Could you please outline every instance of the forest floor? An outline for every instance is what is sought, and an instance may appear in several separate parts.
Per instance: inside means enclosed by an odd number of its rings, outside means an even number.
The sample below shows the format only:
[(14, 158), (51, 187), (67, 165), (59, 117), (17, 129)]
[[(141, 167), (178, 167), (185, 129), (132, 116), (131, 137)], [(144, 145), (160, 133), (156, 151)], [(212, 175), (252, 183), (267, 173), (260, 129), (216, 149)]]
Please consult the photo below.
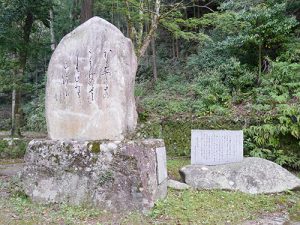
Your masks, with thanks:
[[(89, 208), (78, 206), (69, 206), (65, 204), (37, 204), (30, 201), (21, 191), (17, 174), (22, 169), (23, 165), (22, 158), (15, 160), (0, 160), (0, 224), (30, 224), (34, 225), (39, 224), (103, 224), (168, 224), (236, 224), (245, 225), (266, 224), (277, 225), (281, 224), (300, 225), (300, 192), (289, 192), (280, 194), (266, 195), (250, 195), (237, 192), (217, 191), (194, 191), (192, 190), (180, 191), (169, 189), (168, 196), (165, 200), (159, 201), (156, 205), (149, 213), (145, 214), (135, 212), (128, 214), (114, 214), (94, 208)], [(168, 167), (169, 177), (173, 179), (179, 180), (178, 169), (190, 162), (187, 158), (173, 158), (168, 160)]]

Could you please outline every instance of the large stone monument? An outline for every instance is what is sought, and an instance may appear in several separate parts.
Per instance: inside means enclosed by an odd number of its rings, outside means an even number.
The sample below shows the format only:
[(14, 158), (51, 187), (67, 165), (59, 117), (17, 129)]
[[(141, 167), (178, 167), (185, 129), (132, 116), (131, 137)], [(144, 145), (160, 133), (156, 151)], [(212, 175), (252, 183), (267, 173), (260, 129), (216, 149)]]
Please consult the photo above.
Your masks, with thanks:
[(114, 26), (101, 18), (95, 17), (86, 22), (64, 37), (53, 54), (49, 65), (46, 92), (46, 115), (49, 140), (34, 140), (29, 143), (25, 157), (26, 165), (21, 176), (25, 192), (32, 200), (45, 203), (50, 202), (91, 205), (114, 211), (135, 210), (146, 210), (152, 207), (157, 199), (165, 197), (167, 192), (166, 152), (163, 140), (129, 140), (125, 138), (127, 134), (134, 131), (137, 121), (137, 116), (134, 98), (134, 85), (137, 62), (132, 43)]
[(50, 61), (47, 75), (46, 104), (46, 115), (49, 138), (63, 140), (67, 139), (78, 140), (99, 140), (103, 139), (116, 140), (122, 139), (127, 132), (133, 131), (136, 125), (137, 117), (134, 96), (134, 88), (135, 76), (137, 68), (137, 61), (131, 40), (125, 37), (116, 27), (104, 20), (98, 17), (94, 17), (74, 30), (63, 38), (53, 54)]

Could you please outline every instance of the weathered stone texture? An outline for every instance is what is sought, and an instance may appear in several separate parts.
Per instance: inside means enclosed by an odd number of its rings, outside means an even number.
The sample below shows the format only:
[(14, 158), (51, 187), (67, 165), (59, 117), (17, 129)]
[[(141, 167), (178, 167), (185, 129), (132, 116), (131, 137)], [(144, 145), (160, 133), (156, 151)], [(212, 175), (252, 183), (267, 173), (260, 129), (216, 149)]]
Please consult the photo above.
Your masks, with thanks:
[(78, 141), (33, 140), (29, 144), (25, 157), (26, 164), (21, 177), (25, 191), (33, 201), (42, 202), (62, 202), (72, 204), (86, 204), (96, 206), (104, 209), (113, 211), (136, 210), (146, 210), (152, 207), (157, 199), (165, 197), (167, 192), (167, 178), (159, 184), (158, 179), (158, 173), (156, 148), (164, 147), (163, 140), (157, 140), (100, 142)]
[(194, 188), (201, 189), (219, 189), (234, 190), (252, 194), (265, 193), (271, 193), (282, 192), (287, 190), (300, 189), (300, 179), (285, 169), (273, 162), (259, 158), (250, 157), (245, 159), (241, 162), (222, 165), (209, 166), (201, 165), (191, 165), (184, 167), (180, 170), (180, 173), (184, 182)]
[(104, 20), (98, 17), (93, 17), (64, 37), (57, 47), (51, 58), (48, 69), (47, 76), (46, 99), (46, 115), (48, 132), (50, 139), (67, 140), (122, 140), (126, 134), (134, 130), (136, 126), (137, 118), (134, 95), (134, 85), (137, 66), (137, 61), (131, 40), (125, 37), (115, 26)]
[(166, 149), (165, 147), (161, 147), (156, 149), (157, 159), (157, 168), (158, 178), (158, 182), (161, 183), (165, 180), (167, 179), (167, 170), (166, 165), (167, 167), (166, 153)]

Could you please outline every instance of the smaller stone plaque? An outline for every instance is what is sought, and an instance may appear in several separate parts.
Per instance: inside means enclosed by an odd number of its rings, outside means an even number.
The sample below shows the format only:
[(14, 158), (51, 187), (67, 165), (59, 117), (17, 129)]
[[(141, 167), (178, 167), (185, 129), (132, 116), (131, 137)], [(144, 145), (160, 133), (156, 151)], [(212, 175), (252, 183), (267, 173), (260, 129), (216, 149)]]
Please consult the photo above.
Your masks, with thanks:
[(211, 130), (192, 130), (191, 141), (191, 164), (194, 165), (200, 164), (205, 165), (214, 165), (230, 163), (239, 162), (243, 161), (243, 131)]
[(166, 151), (165, 147), (158, 147), (160, 148), (156, 148), (157, 166), (157, 176), (158, 184), (161, 184), (166, 178), (167, 180), (167, 173), (166, 156)]

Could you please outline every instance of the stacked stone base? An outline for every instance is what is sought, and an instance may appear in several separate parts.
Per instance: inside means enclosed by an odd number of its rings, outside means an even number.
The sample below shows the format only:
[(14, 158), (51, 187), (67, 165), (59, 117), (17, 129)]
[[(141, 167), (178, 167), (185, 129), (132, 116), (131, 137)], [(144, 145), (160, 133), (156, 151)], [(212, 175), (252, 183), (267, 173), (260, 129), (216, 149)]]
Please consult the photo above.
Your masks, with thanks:
[(103, 141), (99, 142), (83, 141), (34, 140), (29, 143), (25, 157), (25, 167), (21, 175), (22, 183), (26, 194), (35, 202), (48, 203), (66, 203), (76, 205), (91, 205), (103, 209), (114, 211), (118, 211), (147, 210), (154, 206), (155, 201), (166, 196), (167, 192), (167, 183), (166, 154), (163, 140), (155, 140), (125, 141), (121, 142), (115, 141)]

